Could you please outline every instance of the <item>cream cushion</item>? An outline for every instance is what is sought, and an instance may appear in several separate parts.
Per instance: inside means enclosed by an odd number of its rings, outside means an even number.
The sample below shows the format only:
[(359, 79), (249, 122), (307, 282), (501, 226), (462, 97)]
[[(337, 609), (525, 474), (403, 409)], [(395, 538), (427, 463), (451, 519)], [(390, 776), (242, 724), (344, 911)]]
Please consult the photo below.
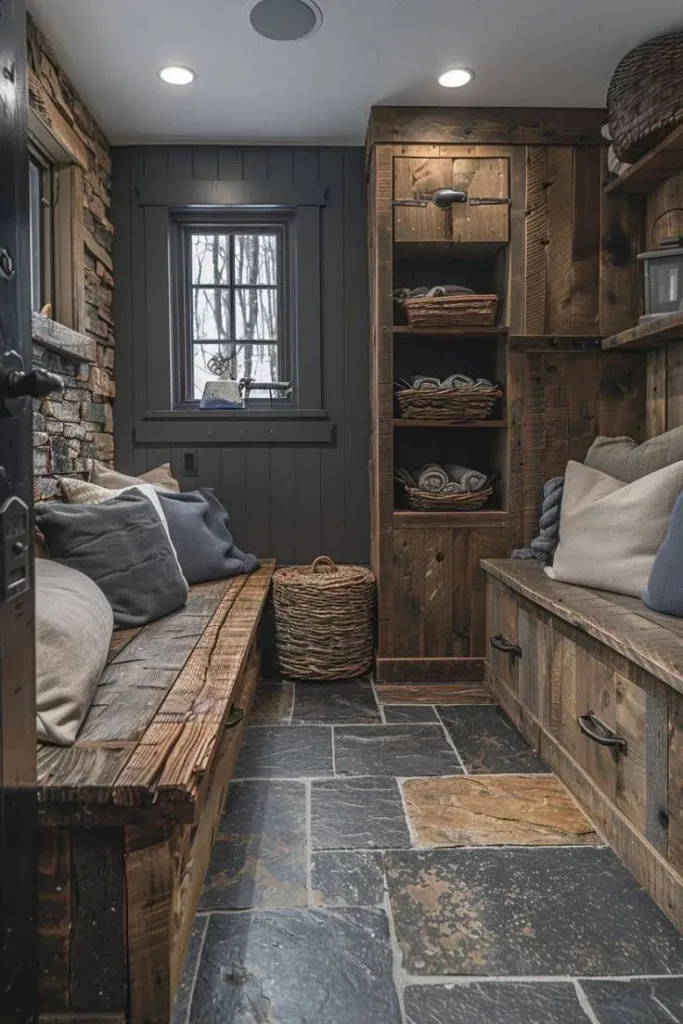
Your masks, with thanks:
[(170, 463), (164, 464), (138, 477), (131, 476), (117, 472), (105, 464), (96, 460), (92, 460), (90, 474), (90, 482), (111, 490), (117, 490), (143, 482), (148, 483), (161, 489), (180, 493), (180, 486), (173, 476)]
[(683, 460), (627, 484), (600, 471), (573, 461), (568, 464), (565, 479), (560, 522), (560, 538), (552, 566), (545, 569), (548, 576), (559, 581), (640, 597), (646, 588), (656, 553), (666, 534), (673, 507), (683, 488)]
[(627, 437), (598, 437), (593, 443), (584, 461), (589, 466), (622, 481), (629, 483), (665, 467), (683, 460), (683, 427), (678, 427), (647, 440), (640, 444)]
[(113, 631), (113, 611), (98, 585), (82, 573), (58, 562), (40, 558), (35, 561), (36, 585), (36, 695), (37, 733), (40, 740), (60, 745), (70, 745), (76, 740), (79, 728), (88, 711), (108, 655)]

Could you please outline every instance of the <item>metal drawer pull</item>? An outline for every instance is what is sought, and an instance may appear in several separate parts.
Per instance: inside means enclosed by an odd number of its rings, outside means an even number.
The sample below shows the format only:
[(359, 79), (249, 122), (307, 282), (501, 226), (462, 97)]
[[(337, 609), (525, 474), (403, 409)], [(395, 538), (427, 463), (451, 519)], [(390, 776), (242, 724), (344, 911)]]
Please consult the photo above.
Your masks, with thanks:
[(244, 718), (244, 710), (238, 707), (232, 708), (225, 725), (226, 730), (234, 728), (242, 722)]
[(617, 734), (607, 726), (591, 711), (583, 715), (577, 717), (577, 722), (582, 733), (594, 742), (602, 746), (616, 748), (617, 751), (625, 755), (627, 754), (627, 740)]
[(521, 658), (522, 656), (522, 648), (506, 637), (502, 634), (496, 634), (490, 638), (490, 644), (492, 648), (506, 654)]

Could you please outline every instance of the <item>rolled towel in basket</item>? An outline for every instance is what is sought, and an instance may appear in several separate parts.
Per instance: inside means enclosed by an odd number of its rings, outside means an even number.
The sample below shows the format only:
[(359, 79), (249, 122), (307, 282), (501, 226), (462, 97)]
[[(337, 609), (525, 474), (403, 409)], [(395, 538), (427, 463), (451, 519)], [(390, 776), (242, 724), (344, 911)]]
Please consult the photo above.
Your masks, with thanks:
[(442, 285), (433, 287), (427, 292), (427, 297), (441, 297), (449, 295), (464, 294), (475, 294), (473, 290), (467, 287), (459, 285)]
[(424, 466), (417, 476), (417, 485), (419, 489), (431, 493), (438, 493), (442, 492), (449, 482), (449, 478), (448, 474), (444, 468), (436, 463)]
[(447, 465), (445, 469), (451, 481), (455, 482), (461, 485), (462, 490), (469, 493), (476, 493), (486, 488), (488, 481), (487, 475), (478, 471), (469, 469), (465, 467), (456, 465)]
[(441, 382), (439, 378), (420, 375), (416, 375), (412, 381), (412, 387), (416, 390), (437, 390), (441, 388)]

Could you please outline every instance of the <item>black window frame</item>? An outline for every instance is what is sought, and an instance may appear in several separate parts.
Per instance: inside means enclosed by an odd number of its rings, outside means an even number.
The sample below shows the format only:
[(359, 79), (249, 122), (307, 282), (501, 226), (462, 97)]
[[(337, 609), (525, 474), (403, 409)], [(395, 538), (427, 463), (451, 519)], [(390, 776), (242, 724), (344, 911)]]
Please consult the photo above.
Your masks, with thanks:
[[(38, 168), (40, 176), (39, 219), (39, 227), (40, 242), (39, 247), (40, 301), (36, 309), (33, 305), (34, 301), (33, 287), (34, 252), (33, 219), (30, 225), (31, 304), (33, 311), (38, 312), (49, 304), (54, 318), (55, 310), (55, 212), (56, 201), (55, 194), (57, 184), (57, 165), (47, 152), (31, 138), (29, 144), (29, 163)], [(29, 196), (29, 209), (33, 206)], [(29, 189), (31, 184), (29, 177)]]
[[(193, 389), (193, 354), (195, 343), (192, 330), (192, 293), (195, 287), (192, 281), (191, 236), (198, 233), (234, 234), (247, 233), (277, 234), (279, 238), (278, 249), (278, 379), (293, 382), (293, 397), (286, 399), (253, 398), (247, 406), (254, 411), (282, 411), (297, 407), (297, 383), (294, 372), (296, 361), (294, 352), (296, 333), (296, 256), (294, 222), (295, 213), (290, 210), (270, 210), (262, 212), (233, 209), (175, 211), (171, 221), (171, 252), (170, 267), (172, 322), (173, 408), (180, 411), (199, 410), (201, 399), (192, 397)], [(233, 279), (234, 269), (230, 259), (230, 290), (236, 287)], [(239, 410), (212, 410), (228, 416)], [(234, 324), (234, 309), (230, 319)]]

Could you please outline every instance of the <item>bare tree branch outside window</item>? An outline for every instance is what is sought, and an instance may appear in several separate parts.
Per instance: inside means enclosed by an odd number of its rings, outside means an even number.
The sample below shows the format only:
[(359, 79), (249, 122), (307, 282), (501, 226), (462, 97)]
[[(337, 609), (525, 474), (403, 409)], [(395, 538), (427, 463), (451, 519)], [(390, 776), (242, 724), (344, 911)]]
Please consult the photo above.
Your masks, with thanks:
[[(280, 341), (280, 235), (272, 233), (240, 232), (197, 232), (191, 232), (192, 342), (193, 351), (191, 397), (201, 399), (207, 381), (223, 378), (237, 380), (245, 376), (264, 383), (278, 381), (278, 357)], [(214, 369), (219, 364), (221, 373), (212, 372), (209, 365), (212, 359)]]

